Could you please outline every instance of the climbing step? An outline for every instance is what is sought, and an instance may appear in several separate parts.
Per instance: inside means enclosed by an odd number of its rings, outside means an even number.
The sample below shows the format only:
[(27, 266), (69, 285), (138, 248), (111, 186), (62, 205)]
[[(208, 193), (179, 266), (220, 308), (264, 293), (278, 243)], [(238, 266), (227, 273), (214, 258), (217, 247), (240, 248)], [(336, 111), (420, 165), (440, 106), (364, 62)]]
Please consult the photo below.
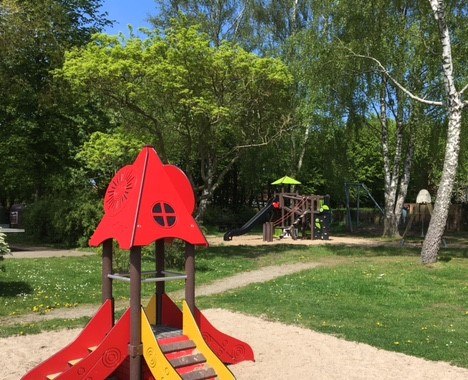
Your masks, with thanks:
[(171, 365), (175, 368), (177, 368), (195, 365), (197, 364), (201, 364), (206, 362), (206, 358), (201, 354), (196, 354), (194, 355), (190, 355), (177, 358), (170, 360)]
[(181, 375), (182, 379), (185, 380), (197, 380), (212, 379), (216, 379), (217, 377), (216, 373), (215, 372), (212, 368), (208, 368), (208, 369), (199, 370), (191, 372)]
[(173, 337), (182, 335), (183, 334), (181, 329), (169, 326), (163, 325), (152, 325), (151, 327), (157, 339), (161, 339)]
[(68, 361), (68, 364), (71, 366), (73, 366), (80, 362), (80, 361), (84, 359), (82, 358), (79, 358), (75, 359)]
[(186, 350), (195, 349), (196, 347), (195, 343), (193, 341), (186, 339), (188, 340), (178, 341), (174, 342), (165, 344), (162, 342), (160, 342), (161, 349), (164, 354), (172, 353), (173, 352)]
[(207, 365), (205, 356), (197, 351), (196, 344), (180, 331), (176, 334), (172, 331), (168, 337), (164, 332), (162, 336), (158, 334), (158, 343), (162, 351), (171, 365), (184, 380), (192, 380), (215, 379), (217, 375), (215, 371)]
[(62, 374), (62, 372), (58, 372), (58, 373), (48, 375), (45, 377), (49, 380), (51, 380), (55, 379)]

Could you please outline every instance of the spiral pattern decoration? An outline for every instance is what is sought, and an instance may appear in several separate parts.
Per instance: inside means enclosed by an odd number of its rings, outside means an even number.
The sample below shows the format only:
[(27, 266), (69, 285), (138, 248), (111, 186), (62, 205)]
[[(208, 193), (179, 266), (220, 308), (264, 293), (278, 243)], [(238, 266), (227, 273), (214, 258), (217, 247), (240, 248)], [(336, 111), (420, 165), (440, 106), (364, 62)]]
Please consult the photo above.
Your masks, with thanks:
[(115, 348), (110, 348), (104, 352), (102, 359), (103, 365), (109, 368), (115, 367), (119, 362), (121, 358), (121, 353), (119, 349)]
[(109, 185), (107, 190), (104, 205), (104, 209), (107, 214), (114, 215), (120, 211), (127, 200), (131, 192), (135, 186), (136, 178), (131, 167), (127, 166), (119, 170), (116, 174)]

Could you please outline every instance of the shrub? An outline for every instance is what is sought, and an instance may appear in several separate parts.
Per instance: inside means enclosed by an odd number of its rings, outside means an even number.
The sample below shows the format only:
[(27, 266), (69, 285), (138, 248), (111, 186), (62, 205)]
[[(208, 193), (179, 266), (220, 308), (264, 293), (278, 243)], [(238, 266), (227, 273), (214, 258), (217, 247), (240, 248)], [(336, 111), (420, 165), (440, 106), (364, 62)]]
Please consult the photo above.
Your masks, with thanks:
[[(1, 226), (0, 229), (0, 262), (3, 261), (4, 257), (2, 257), (6, 254), (10, 253), (10, 249), (8, 244), (6, 240), (6, 236), (2, 231)], [(5, 270), (5, 266), (0, 264), (0, 270), (3, 271)]]
[(27, 232), (34, 240), (46, 243), (61, 244), (68, 246), (74, 246), (78, 245), (85, 246), (100, 220), (103, 214), (102, 205), (102, 201), (91, 197), (87, 198), (83, 196), (75, 198), (72, 196), (64, 198), (48, 196), (28, 206), (25, 212), (25, 228)]

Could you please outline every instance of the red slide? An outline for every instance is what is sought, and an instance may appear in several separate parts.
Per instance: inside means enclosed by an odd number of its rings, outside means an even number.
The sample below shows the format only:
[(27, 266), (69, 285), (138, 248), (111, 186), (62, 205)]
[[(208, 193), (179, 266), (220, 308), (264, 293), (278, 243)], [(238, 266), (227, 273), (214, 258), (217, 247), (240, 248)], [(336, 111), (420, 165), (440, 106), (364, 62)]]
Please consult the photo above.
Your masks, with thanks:
[(128, 350), (130, 326), (130, 313), (129, 309), (113, 327), (113, 306), (111, 300), (107, 300), (77, 338), (69, 345), (33, 369), (22, 378), (23, 380), (84, 379), (88, 378), (103, 379), (112, 374), (128, 356)]
[(214, 352), (223, 363), (228, 364), (236, 364), (246, 360), (255, 361), (252, 348), (246, 343), (224, 333), (215, 328), (202, 313), (199, 309), (195, 307), (195, 319), (204, 339), (213, 352)]

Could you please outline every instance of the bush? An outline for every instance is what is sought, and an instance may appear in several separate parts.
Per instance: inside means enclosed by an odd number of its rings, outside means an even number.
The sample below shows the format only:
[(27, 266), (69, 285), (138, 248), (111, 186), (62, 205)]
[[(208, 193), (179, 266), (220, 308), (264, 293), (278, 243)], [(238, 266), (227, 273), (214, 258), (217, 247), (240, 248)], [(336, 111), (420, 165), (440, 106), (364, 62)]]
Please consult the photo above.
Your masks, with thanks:
[[(0, 262), (3, 261), (4, 257), (2, 257), (6, 254), (10, 253), (10, 249), (8, 244), (6, 240), (6, 236), (2, 231), (1, 226), (0, 229)], [(0, 270), (2, 271), (6, 270), (5, 269), (4, 265), (0, 265)]]
[(185, 243), (182, 241), (177, 239), (169, 244), (165, 244), (165, 265), (167, 268), (180, 270), (184, 269), (185, 263)]
[(67, 246), (75, 246), (77, 245), (86, 246), (89, 239), (103, 215), (102, 200), (96, 199), (87, 199), (84, 197), (73, 198), (71, 195), (70, 198), (50, 197), (46, 197), (28, 206), (25, 212), (24, 218), (26, 231), (34, 240), (45, 243), (60, 244)]
[(206, 212), (204, 220), (204, 224), (212, 226), (217, 226), (221, 230), (228, 230), (235, 227), (240, 227), (252, 217), (259, 210), (256, 210), (246, 206), (240, 206), (233, 210), (229, 209), (229, 208), (216, 205), (210, 205)]

